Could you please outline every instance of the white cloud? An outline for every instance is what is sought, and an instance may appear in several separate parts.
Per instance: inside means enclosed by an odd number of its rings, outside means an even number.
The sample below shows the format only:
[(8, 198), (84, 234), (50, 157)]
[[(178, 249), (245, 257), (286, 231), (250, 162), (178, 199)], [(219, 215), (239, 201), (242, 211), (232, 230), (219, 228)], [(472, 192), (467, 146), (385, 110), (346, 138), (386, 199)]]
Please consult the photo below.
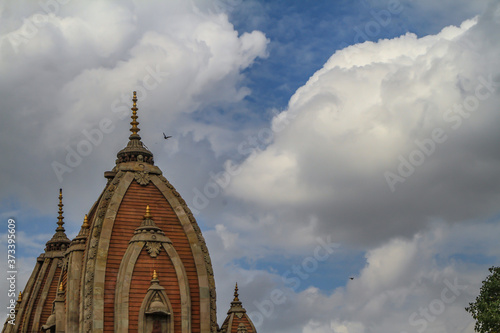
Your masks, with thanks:
[(240, 166), (241, 172), (233, 179), (226, 193), (255, 204), (253, 211), (265, 211), (267, 207), (282, 207), (282, 211), (273, 213), (278, 224), (287, 224), (287, 231), (292, 231), (312, 216), (317, 218), (316, 234), (334, 234), (337, 241), (369, 245), (399, 235), (409, 237), (436, 218), (457, 221), (489, 216), (497, 211), (500, 183), (493, 180), (500, 169), (481, 166), (497, 156), (491, 144), (499, 139), (494, 124), (499, 122), (497, 107), (499, 100), (498, 88), (500, 43), (496, 35), (487, 33), (498, 29), (498, 19), (492, 10), (488, 15), (466, 21), (459, 27), (446, 27), (438, 34), (420, 38), (410, 33), (393, 39), (350, 46), (335, 53), (291, 98), (287, 109), (273, 119), (274, 140), (262, 150), (256, 150)]
[[(487, 267), (472, 260), (458, 258), (468, 255), (467, 248), (484, 245), (490, 247), (495, 256), (500, 255), (500, 248), (494, 239), (480, 239), (480, 235), (490, 233), (497, 234), (500, 226), (492, 224), (476, 224), (473, 229), (463, 225), (450, 226), (444, 223), (437, 223), (408, 240), (396, 239), (366, 252), (367, 264), (353, 280), (346, 281), (345, 287), (339, 287), (327, 295), (316, 287), (310, 287), (297, 293), (283, 284), (281, 275), (259, 270), (250, 270), (216, 267), (216, 273), (224, 278), (217, 283), (226, 299), (230, 298), (226, 280), (226, 274), (238, 281), (246, 281), (241, 289), (244, 293), (244, 306), (257, 323), (260, 331), (285, 332), (345, 332), (352, 333), (403, 332), (415, 332), (420, 330), (428, 332), (473, 332), (473, 319), (464, 309), (476, 297), (481, 282), (487, 273)], [(283, 302), (272, 301), (278, 290), (283, 296)], [(440, 252), (443, 247), (456, 249), (444, 255)], [(470, 236), (470, 241), (465, 245), (460, 238)], [(221, 308), (226, 310), (228, 301), (221, 301)], [(212, 253), (215, 259), (219, 252)]]
[[(452, 111), (455, 103), (463, 104), (480, 83), (479, 78), (498, 80), (499, 70), (498, 11), (492, 10), (481, 16), (422, 39), (411, 33), (396, 38), (351, 46), (337, 52), (291, 97), (288, 108), (253, 134), (258, 143), (246, 142), (245, 148), (260, 147), (241, 164), (246, 152), (233, 157), (232, 166), (239, 166), (240, 174), (230, 178), (230, 189), (211, 201), (208, 208), (196, 216), (204, 227), (213, 228), (204, 232), (213, 262), (217, 282), (219, 323), (226, 315), (235, 282), (239, 282), (241, 298), (262, 332), (352, 333), (411, 332), (425, 324), (409, 320), (416, 313), (414, 320), (422, 319), (419, 308), (429, 308), (450, 282), (468, 286), (432, 321), (426, 322), (427, 332), (473, 332), (471, 320), (463, 309), (476, 293), (486, 271), (485, 263), (474, 263), (475, 257), (499, 257), (497, 225), (486, 223), (446, 223), (485, 217), (497, 211), (498, 195), (498, 89), (467, 117)], [(111, 119), (114, 128), (63, 180), (68, 228), (77, 233), (82, 217), (105, 184), (98, 176), (113, 166), (114, 154), (126, 144), (131, 89), (138, 89), (141, 134), (169, 179), (171, 174), (183, 175), (175, 184), (186, 200), (207, 183), (209, 170), (219, 170), (226, 156), (249, 130), (216, 123), (196, 122), (193, 115), (202, 116), (211, 108), (239, 102), (250, 94), (242, 73), (258, 58), (267, 57), (267, 39), (261, 31), (238, 34), (224, 11), (237, 2), (168, 1), (164, 2), (111, 2), (81, 5), (73, 2), (48, 15), (37, 5), (0, 11), (4, 23), (0, 28), (0, 98), (4, 109), (0, 132), (0, 146), (5, 157), (0, 164), (3, 198), (21, 197), (25, 205), (55, 215), (58, 184), (50, 163), (55, 160), (64, 163), (67, 145), (73, 148), (86, 137), (82, 130), (93, 131), (104, 117)], [(366, 251), (366, 265), (342, 286), (329, 293), (314, 285), (296, 293), (284, 282), (281, 270), (271, 265), (276, 260), (287, 269), (313, 255), (318, 239), (340, 242), (342, 251)], [(403, 183), (397, 183), (394, 194), (383, 176), (387, 170), (396, 173), (401, 156), (406, 159), (440, 126), (448, 137)], [(39, 12), (49, 18), (27, 41), (12, 47), (12, 34), (22, 34)], [(47, 234), (34, 236), (19, 233), (28, 250), (34, 251), (50, 238)], [(286, 301), (270, 307), (271, 293), (282, 290)], [(36, 258), (23, 258), (24, 278), (28, 277)], [(178, 131), (179, 135), (166, 143), (160, 138), (162, 132)], [(425, 2), (424, 11), (439, 5), (437, 1)], [(335, 252), (323, 265), (340, 259)], [(261, 258), (271, 261), (268, 267), (258, 265)], [(312, 285), (311, 280), (301, 280), (301, 287)], [(473, 2), (463, 5), (468, 14)], [(8, 210), (19, 214), (19, 206)]]
[[(183, 1), (136, 3), (131, 1), (87, 4), (72, 2), (46, 8), (35, 3), (22, 10), (7, 10), (10, 29), (2, 29), (0, 60), (0, 97), (5, 111), (1, 127), (1, 149), (11, 157), (0, 163), (0, 169), (6, 180), (0, 198), (25, 196), (35, 207), (46, 213), (51, 205), (50, 197), (35, 194), (63, 185), (68, 198), (81, 195), (83, 183), (97, 190), (84, 195), (85, 206), (68, 203), (67, 207), (72, 219), (80, 220), (103, 184), (96, 175), (113, 166), (115, 153), (126, 144), (126, 140), (132, 90), (138, 90), (141, 133), (148, 145), (158, 144), (162, 132), (176, 129), (176, 123), (182, 123), (184, 115), (219, 105), (239, 102), (251, 92), (243, 83), (244, 76), (241, 71), (251, 66), (256, 58), (268, 56), (266, 49), (268, 41), (262, 32), (255, 31), (239, 35), (228, 19), (227, 14), (198, 8), (197, 2)], [(85, 133), (95, 133), (103, 119), (109, 119), (110, 129), (100, 137), (96, 133), (89, 153), (71, 167), (66, 160), (69, 150), (77, 150), (82, 141), (89, 140)], [(59, 184), (52, 165), (54, 161), (70, 167), (71, 171), (63, 173), (63, 183)], [(211, 135), (195, 133), (201, 126), (190, 125), (188, 130), (214, 142), (214, 147), (221, 147)], [(25, 155), (35, 159), (38, 166), (36, 174), (30, 171), (31, 166), (25, 164)], [(109, 135), (119, 128), (122, 135)], [(163, 159), (160, 153), (156, 161)], [(90, 185), (88, 179), (95, 179)]]

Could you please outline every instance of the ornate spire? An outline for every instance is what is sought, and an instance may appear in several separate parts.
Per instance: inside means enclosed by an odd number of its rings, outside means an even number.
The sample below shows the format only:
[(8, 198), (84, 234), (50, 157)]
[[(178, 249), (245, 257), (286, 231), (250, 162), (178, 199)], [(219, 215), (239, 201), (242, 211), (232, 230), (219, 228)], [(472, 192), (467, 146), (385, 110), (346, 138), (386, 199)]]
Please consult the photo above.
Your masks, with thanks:
[(62, 193), (62, 189), (60, 189), (59, 194), (59, 202), (58, 207), (59, 205), (59, 210), (58, 223), (57, 221), (58, 226), (56, 230), (56, 232), (65, 232), (64, 226), (63, 228), (64, 223), (63, 218), (64, 220), (62, 207), (64, 206), (62, 202), (62, 197), (63, 199)]
[(239, 302), (238, 286), (236, 282), (234, 294), (234, 298), (233, 302)]
[(63, 283), (61, 282), (59, 286), (59, 292), (63, 292), (64, 290)]
[(46, 251), (65, 251), (68, 246), (70, 242), (65, 233), (63, 217), (63, 212), (62, 207), (64, 206), (62, 202), (62, 189), (60, 189), (59, 194), (59, 213), (56, 231), (51, 240), (46, 243)]
[[(228, 315), (225, 320), (220, 330), (222, 332), (232, 332), (243, 333), (248, 332), (249, 328), (253, 332), (257, 332), (251, 320), (246, 313), (246, 309), (242, 305), (242, 303), (239, 298), (238, 289), (238, 285), (236, 282), (234, 293), (234, 299), (231, 304), (230, 308), (227, 313)], [(238, 327), (235, 326), (235, 320)]]
[(156, 270), (153, 270), (152, 280), (153, 279), (154, 280), (158, 280), (158, 276)]
[(137, 139), (141, 139), (140, 135), (137, 133), (141, 130), (136, 126), (140, 124), (137, 120), (138, 116), (137, 115), (138, 108), (137, 107), (137, 95), (135, 90), (133, 93), (133, 97), (132, 101), (133, 101), (132, 114), (131, 119), (132, 117), (132, 122), (130, 123), (132, 126), (130, 130), (132, 133), (129, 138), (130, 140)]
[(116, 163), (118, 164), (128, 162), (145, 162), (150, 164), (154, 164), (153, 155), (142, 142), (139, 133), (140, 129), (138, 128), (139, 122), (137, 121), (138, 117), (137, 112), (138, 111), (137, 104), (137, 95), (134, 90), (132, 101), (133, 101), (132, 112), (132, 122), (130, 122), (131, 126), (130, 130), (132, 133), (129, 137), (129, 141), (126, 147), (120, 151), (117, 155)]
[(238, 286), (236, 282), (234, 293), (234, 298), (232, 302), (231, 301), (231, 306), (228, 312), (228, 314), (232, 313), (241, 312), (243, 313), (247, 311), (242, 307), (242, 303), (239, 299)]
[(164, 234), (164, 233), (160, 228), (156, 226), (155, 222), (153, 221), (149, 206), (150, 205), (147, 205), (145, 214), (143, 220), (141, 224), (135, 231), (135, 233), (140, 233), (145, 231), (150, 232), (158, 232), (162, 234)]

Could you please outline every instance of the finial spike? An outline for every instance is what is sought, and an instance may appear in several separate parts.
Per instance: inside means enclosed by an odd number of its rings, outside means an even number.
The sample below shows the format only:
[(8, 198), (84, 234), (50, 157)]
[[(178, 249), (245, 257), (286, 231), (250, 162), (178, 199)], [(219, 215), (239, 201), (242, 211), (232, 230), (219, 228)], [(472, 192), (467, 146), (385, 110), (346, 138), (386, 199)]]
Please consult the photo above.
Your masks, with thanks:
[(22, 293), (20, 290), (17, 302), (19, 303), (22, 302)]
[(89, 227), (88, 221), (88, 217), (87, 214), (85, 214), (83, 223), (81, 227), (83, 229), (88, 229)]
[(62, 291), (60, 292), (64, 291), (63, 285), (62, 281), (59, 286), (59, 291)]
[(133, 93), (133, 100), (132, 98), (133, 103), (133, 107), (131, 108), (132, 112), (132, 122), (130, 123), (132, 126), (130, 130), (132, 133), (129, 138), (130, 140), (137, 139), (141, 139), (138, 133), (140, 130), (138, 127), (139, 123), (137, 120), (138, 116), (137, 115), (138, 108), (137, 107), (137, 95), (135, 90)]
[(153, 270), (152, 280), (153, 278), (153, 280), (157, 280), (158, 278), (158, 276), (156, 270)]
[(234, 300), (232, 301), (236, 302), (240, 302), (239, 301), (238, 286), (236, 282), (234, 294)]
[(146, 210), (146, 214), (144, 216), (145, 219), (151, 219), (152, 217), (151, 212), (150, 214), (150, 209), (149, 205), (147, 205)]
[(59, 210), (58, 223), (57, 221), (58, 226), (55, 232), (60, 231), (64, 232), (65, 230), (63, 226), (64, 224), (63, 218), (64, 219), (63, 215), (63, 211), (62, 207), (64, 206), (62, 202), (63, 197), (62, 194), (62, 189), (60, 189), (59, 194), (59, 202), (58, 207), (59, 205)]

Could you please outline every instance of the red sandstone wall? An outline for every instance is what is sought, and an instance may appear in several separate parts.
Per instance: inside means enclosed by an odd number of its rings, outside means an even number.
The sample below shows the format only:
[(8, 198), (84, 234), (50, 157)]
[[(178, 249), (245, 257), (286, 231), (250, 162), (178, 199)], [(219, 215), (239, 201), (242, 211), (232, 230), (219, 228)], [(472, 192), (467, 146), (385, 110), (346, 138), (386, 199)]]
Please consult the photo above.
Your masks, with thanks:
[[(125, 194), (117, 214), (111, 237), (106, 268), (106, 276), (104, 300), (104, 332), (114, 332), (114, 310), (115, 286), (120, 263), (135, 229), (141, 224), (147, 204), (149, 205), (153, 219), (157, 226), (161, 228), (170, 239), (184, 264), (190, 287), (192, 311), (192, 333), (200, 333), (200, 308), (198, 279), (193, 255), (190, 248), (189, 243), (178, 218), (170, 205), (157, 188), (151, 182), (146, 186), (142, 186), (133, 181)], [(151, 267), (143, 266), (151, 262), (141, 252), (139, 265), (134, 272), (134, 276), (137, 280), (137, 295), (134, 295), (134, 299), (143, 299), (150, 284), (152, 272)], [(173, 289), (179, 287), (167, 285), (163, 282), (163, 278), (176, 273), (169, 273), (173, 266), (163, 250), (159, 260), (155, 260), (155, 266), (159, 275), (160, 283), (163, 287)], [(180, 313), (180, 302), (174, 306), (175, 296), (168, 294), (174, 308), (174, 315)], [(136, 321), (130, 321), (130, 328), (132, 333), (132, 324), (137, 325)], [(177, 317), (175, 323), (177, 331)], [(140, 307), (140, 303), (136, 305)]]

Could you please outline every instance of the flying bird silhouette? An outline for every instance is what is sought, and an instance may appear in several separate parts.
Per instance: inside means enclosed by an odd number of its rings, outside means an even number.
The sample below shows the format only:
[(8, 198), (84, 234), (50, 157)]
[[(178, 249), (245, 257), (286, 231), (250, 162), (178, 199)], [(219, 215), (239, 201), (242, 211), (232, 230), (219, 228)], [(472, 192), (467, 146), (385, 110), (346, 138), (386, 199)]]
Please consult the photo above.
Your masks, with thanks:
[(173, 137), (171, 136), (166, 136), (164, 132), (163, 131), (163, 135), (164, 139), (167, 139)]

